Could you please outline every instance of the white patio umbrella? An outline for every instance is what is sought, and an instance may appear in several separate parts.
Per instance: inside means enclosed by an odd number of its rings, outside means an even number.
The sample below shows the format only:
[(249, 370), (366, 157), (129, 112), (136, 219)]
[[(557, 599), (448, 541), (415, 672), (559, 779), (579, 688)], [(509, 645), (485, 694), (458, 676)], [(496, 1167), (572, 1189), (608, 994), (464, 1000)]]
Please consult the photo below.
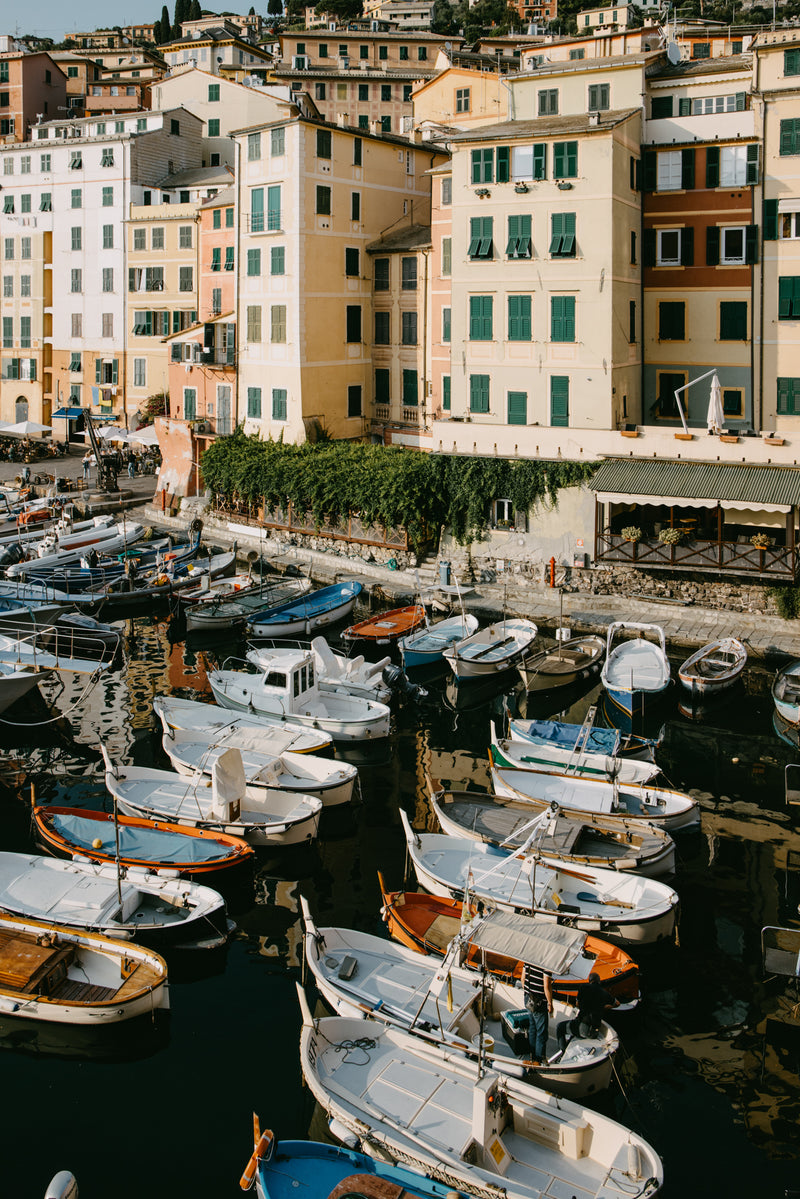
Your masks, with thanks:
[(715, 371), (711, 381), (709, 404), (707, 416), (707, 427), (711, 432), (720, 433), (724, 425), (724, 413), (723, 411), (720, 382)]
[(158, 437), (154, 427), (151, 425), (130, 434), (128, 439), (132, 442), (147, 446), (153, 446), (158, 444)]
[(112, 441), (127, 442), (129, 439), (129, 435), (126, 429), (114, 426), (107, 426), (96, 432), (98, 437), (106, 441)]
[(31, 421), (21, 421), (14, 424), (6, 425), (0, 430), (4, 435), (25, 436), (53, 431), (51, 426)]

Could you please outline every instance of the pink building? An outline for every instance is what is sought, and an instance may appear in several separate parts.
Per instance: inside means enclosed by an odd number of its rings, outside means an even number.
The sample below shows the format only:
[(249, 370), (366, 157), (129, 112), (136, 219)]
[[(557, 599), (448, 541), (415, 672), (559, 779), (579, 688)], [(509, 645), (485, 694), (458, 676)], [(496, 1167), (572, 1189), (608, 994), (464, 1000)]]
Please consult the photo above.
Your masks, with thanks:
[(30, 53), (10, 52), (0, 54), (0, 142), (22, 142), (31, 138), (31, 129), (42, 119), (58, 119), (67, 106), (67, 75), (46, 52)]

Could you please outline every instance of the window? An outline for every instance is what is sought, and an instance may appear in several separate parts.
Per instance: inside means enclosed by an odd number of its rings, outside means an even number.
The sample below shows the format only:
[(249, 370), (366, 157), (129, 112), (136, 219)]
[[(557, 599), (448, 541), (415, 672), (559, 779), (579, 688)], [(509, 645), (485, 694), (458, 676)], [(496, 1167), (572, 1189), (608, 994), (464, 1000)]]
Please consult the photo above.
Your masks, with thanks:
[(591, 111), (607, 111), (610, 107), (610, 85), (607, 83), (590, 85), (588, 89), (588, 109)]
[(208, 84), (208, 102), (219, 102), (220, 98), (220, 84)]
[[(180, 136), (180, 123), (178, 119), (171, 119), (170, 124), (170, 134), (174, 136)], [(137, 130), (145, 131), (147, 127), (146, 119), (139, 119), (137, 122)]]
[(442, 342), (447, 345), (451, 340), (451, 307), (442, 308)]
[[(775, 229), (772, 241), (777, 237), (784, 239), (800, 239), (800, 208), (794, 212), (777, 213), (777, 201), (773, 201), (775, 212), (774, 217)], [(765, 223), (765, 240), (769, 236), (766, 230), (766, 220)]]
[(212, 314), (216, 315), (220, 315), (222, 310), (222, 288), (216, 287), (212, 289)]
[(69, 168), (73, 170), (82, 169), (82, 153), (80, 150), (70, 151)]
[(577, 177), (578, 169), (578, 141), (562, 142), (553, 144), (553, 179), (572, 178)]
[(800, 318), (800, 276), (785, 276), (779, 278), (778, 319), (795, 319)]
[(213, 118), (208, 120), (208, 138), (218, 138), (220, 135), (220, 119), (216, 118)]
[(262, 312), (260, 304), (253, 306), (247, 306), (246, 312), (247, 324), (247, 341), (250, 343), (260, 343), (262, 339), (261, 324), (261, 316)]
[(71, 209), (78, 209), (82, 208), (82, 189), (71, 189)]
[(490, 375), (479, 374), (469, 376), (470, 413), (489, 413)]
[(687, 379), (685, 373), (671, 372), (659, 372), (657, 380), (657, 399), (653, 409), (657, 419), (677, 419), (679, 415), (674, 392), (685, 386)]
[(101, 168), (114, 167), (114, 156), (113, 149), (107, 148), (102, 150), (100, 164)]
[(270, 310), (271, 324), (271, 330), (270, 339), (272, 343), (285, 343), (287, 339), (286, 318), (286, 305), (272, 305)]
[(635, 301), (631, 300), (629, 302), (629, 324), (628, 339), (631, 344), (636, 343), (636, 305)]
[(748, 228), (743, 226), (727, 227), (716, 230), (719, 237), (719, 262), (724, 265), (738, 265), (745, 264), (748, 260), (746, 248)]
[(285, 151), (285, 128), (282, 127), (271, 130), (270, 145), (270, 152), (272, 157), (279, 157), (284, 155)]
[(113, 249), (114, 243), (114, 226), (109, 224), (102, 226), (102, 245), (103, 249)]
[(197, 394), (195, 388), (183, 388), (183, 413), (184, 419), (188, 421), (196, 419), (196, 400)]
[(324, 58), (328, 57), (328, 47), (327, 43), (320, 43), (318, 46), (318, 54), (320, 58)]
[(720, 340), (739, 340), (744, 341), (748, 340), (747, 302), (721, 301), (720, 306)]
[(692, 59), (701, 59), (710, 57), (710, 43), (705, 43), (695, 42), (692, 46)]
[(706, 151), (706, 188), (723, 187), (727, 188), (742, 187), (749, 183), (758, 181), (758, 147), (754, 145), (752, 147), (740, 146), (717, 147), (709, 146)]
[(656, 96), (652, 98), (651, 105), (651, 118), (655, 120), (660, 119), (668, 119), (673, 117), (673, 96)]
[(580, 60), (584, 59), (585, 55), (585, 50), (581, 48), (579, 49), (573, 49), (569, 51), (569, 60)]
[(264, 232), (264, 192), (262, 188), (256, 188), (251, 190), (250, 197), (250, 232)]
[(404, 406), (412, 407), (416, 407), (418, 403), (418, 377), (415, 370), (405, 369), (402, 372), (402, 402)]
[(576, 251), (576, 213), (552, 213), (551, 218), (551, 232), (550, 253), (551, 257), (575, 257)]
[(4, 238), (4, 259), (7, 261), (14, 259), (14, 238)]
[(215, 209), (212, 214), (212, 225), (213, 229), (221, 229), (222, 225), (221, 218), (221, 209)]
[(547, 151), (547, 144), (536, 144), (532, 145), (512, 147), (511, 160), (511, 180), (515, 182), (525, 180), (542, 180), (546, 178)]
[(361, 195), (357, 192), (353, 192), (351, 195), (351, 220), (355, 222), (360, 221), (360, 207)]
[(71, 227), (71, 251), (80, 251), (82, 248), (82, 227)]
[(553, 295), (551, 299), (551, 342), (575, 342), (575, 296)]
[(315, 83), (315, 99), (319, 101), (324, 101), (326, 98), (326, 83)]
[(551, 376), (550, 385), (550, 425), (556, 427), (567, 427), (569, 423), (569, 376)]
[(358, 128), (366, 130), (369, 128), (369, 119), (368, 115), (364, 114), (360, 114), (358, 117)]
[(658, 340), (685, 340), (685, 303), (681, 301), (667, 301), (658, 303), (659, 323)]
[(656, 263), (660, 266), (676, 266), (681, 264), (681, 246), (682, 228), (656, 231)]
[(510, 425), (523, 425), (527, 424), (527, 393), (521, 392), (509, 392), (507, 398), (507, 423)]
[(103, 313), (101, 317), (102, 325), (102, 331), (101, 336), (104, 338), (113, 338), (113, 313)]
[(378, 311), (374, 313), (374, 344), (379, 345), (390, 345), (390, 312)]
[(21, 237), (20, 242), (20, 258), (23, 260), (30, 260), (32, 255), (32, 239), (29, 237)]
[(247, 387), (247, 418), (261, 419), (261, 387)]
[(418, 46), (417, 53), (418, 61), (427, 61), (427, 47), (423, 46)]
[(442, 253), (441, 272), (443, 277), (449, 277), (452, 272), (452, 239), (448, 237), (442, 239)]
[(361, 305), (346, 305), (346, 341), (349, 343), (357, 343), (361, 341)]
[(30, 193), (20, 194), (20, 212), (23, 214), (27, 214), (31, 212), (31, 197)]
[(113, 268), (102, 268), (102, 291), (105, 293), (113, 293), (114, 289), (114, 272)]
[(261, 252), (260, 248), (250, 248), (247, 252), (247, 273), (248, 277), (256, 277), (261, 275)]
[(379, 48), (379, 60), (388, 60), (388, 46), (382, 44)]
[(82, 314), (78, 313), (73, 313), (71, 316), (71, 338), (82, 338)]
[(225, 258), (224, 269), (227, 271), (234, 271), (235, 261), (234, 256), (235, 250), (233, 246), (227, 246), (225, 249)]
[(547, 89), (538, 91), (538, 116), (554, 115), (558, 115), (558, 100), (559, 94), (558, 89)]
[(44, 212), (48, 212), (52, 211), (52, 198), (51, 193), (42, 193), (40, 199), (40, 211)]
[(316, 156), (319, 158), (331, 159), (332, 153), (332, 135), (330, 130), (316, 130)]
[(285, 273), (285, 246), (272, 246), (270, 256), (270, 274), (278, 276)]
[(218, 272), (222, 270), (221, 255), (221, 247), (212, 247), (212, 255), (210, 267), (212, 272)]
[(779, 415), (795, 415), (800, 413), (800, 378), (794, 377), (777, 377), (777, 411)]
[(508, 341), (530, 341), (532, 336), (532, 307), (530, 295), (508, 295)]
[(493, 296), (469, 296), (469, 339), (475, 341), (491, 341), (493, 337)]
[(113, 187), (102, 187), (102, 207), (112, 207), (114, 202), (114, 191)]
[(441, 206), (450, 206), (452, 203), (452, 177), (446, 177), (441, 180)]
[(800, 49), (794, 48), (784, 50), (784, 76), (790, 76), (800, 75)]
[(494, 173), (494, 150), (489, 148), (471, 150), (471, 183), (479, 184), (493, 181)]
[(403, 345), (417, 345), (417, 315), (416, 311), (404, 311), (401, 315), (401, 341)]
[(136, 228), (133, 232), (133, 251), (142, 251), (146, 250), (146, 228)]
[(466, 113), (470, 111), (470, 88), (456, 89), (455, 96), (455, 109), (456, 113)]
[(360, 253), (358, 248), (345, 247), (345, 275), (348, 277), (358, 277), (360, 274)]
[(442, 405), (444, 411), (451, 411), (451, 376), (442, 376)]
[(401, 260), (401, 286), (402, 290), (417, 290), (417, 260), (413, 257), (403, 257)]
[(412, 99), (412, 85), (408, 84), (403, 85), (402, 98), (404, 103), (410, 103)]
[(13, 298), (14, 294), (14, 277), (9, 275), (10, 276), (3, 276), (3, 298)]
[(400, 45), (399, 48), (399, 61), (409, 61), (409, 49), (407, 45)]
[(381, 93), (380, 98), (382, 102), (392, 102), (392, 88), (391, 84), (381, 84)]
[(470, 221), (470, 241), (468, 251), (469, 259), (493, 259), (493, 217), (472, 217)]
[(380, 118), (381, 132), (391, 133), (391, 117), (387, 115)]
[(379, 291), (388, 290), (390, 286), (390, 258), (376, 258), (374, 261), (374, 290)]
[(82, 293), (82, 270), (79, 268), (73, 268), (71, 271), (71, 293)]
[(179, 286), (178, 290), (181, 292), (189, 292), (193, 291), (193, 266), (179, 266)]
[(14, 347), (13, 324), (13, 318), (5, 316), (2, 319), (2, 343), (4, 349), (11, 349)]
[(353, 138), (353, 165), (358, 166), (362, 165), (362, 138)]
[(261, 136), (260, 132), (248, 134), (247, 143), (247, 155), (248, 161), (259, 161), (261, 158)]
[(316, 186), (316, 213), (320, 215), (331, 215), (331, 188), (327, 186)]
[(347, 417), (352, 418), (362, 417), (362, 389), (360, 385), (349, 385), (347, 391)]
[(134, 321), (133, 332), (135, 336), (153, 336), (153, 313), (149, 311), (140, 312), (134, 312)]
[(139, 388), (144, 388), (146, 385), (146, 358), (133, 358), (133, 386)]
[(388, 406), (390, 403), (390, 370), (383, 368), (379, 368), (375, 370), (374, 380), (375, 390), (375, 404)]

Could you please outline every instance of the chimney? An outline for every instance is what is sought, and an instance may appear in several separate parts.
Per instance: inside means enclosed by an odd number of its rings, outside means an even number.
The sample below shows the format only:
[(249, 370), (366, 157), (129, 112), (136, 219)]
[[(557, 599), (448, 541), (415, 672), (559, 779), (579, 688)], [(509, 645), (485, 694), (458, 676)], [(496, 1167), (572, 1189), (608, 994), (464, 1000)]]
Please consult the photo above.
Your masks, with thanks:
[(372, 134), (378, 136), (383, 132), (380, 120), (373, 120), (370, 124), (370, 130)]
[(348, 114), (345, 112), (337, 112), (337, 124), (339, 128), (346, 128), (348, 125)]
[(599, 123), (599, 117), (600, 115), (598, 111), (591, 111), (589, 114), (589, 126), (597, 126)]

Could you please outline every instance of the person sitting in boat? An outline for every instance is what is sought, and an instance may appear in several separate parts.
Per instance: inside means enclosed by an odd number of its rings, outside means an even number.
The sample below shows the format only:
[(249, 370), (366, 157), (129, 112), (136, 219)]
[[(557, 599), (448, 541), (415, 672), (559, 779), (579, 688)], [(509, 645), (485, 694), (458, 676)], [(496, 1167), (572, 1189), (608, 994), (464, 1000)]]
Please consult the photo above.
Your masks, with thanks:
[(524, 970), (523, 983), (525, 1005), (529, 1013), (528, 1032), (531, 1056), (534, 1064), (539, 1064), (545, 1059), (548, 1034), (549, 1015), (553, 1013), (553, 1000), (550, 974), (539, 968), (526, 963)]
[(619, 1001), (600, 985), (600, 976), (592, 971), (587, 982), (580, 987), (578, 995), (578, 1014), (573, 1018), (559, 1022), (556, 1032), (560, 1056), (565, 1051), (569, 1037), (596, 1038), (599, 1034), (602, 1023), (608, 1011), (619, 1005)]

